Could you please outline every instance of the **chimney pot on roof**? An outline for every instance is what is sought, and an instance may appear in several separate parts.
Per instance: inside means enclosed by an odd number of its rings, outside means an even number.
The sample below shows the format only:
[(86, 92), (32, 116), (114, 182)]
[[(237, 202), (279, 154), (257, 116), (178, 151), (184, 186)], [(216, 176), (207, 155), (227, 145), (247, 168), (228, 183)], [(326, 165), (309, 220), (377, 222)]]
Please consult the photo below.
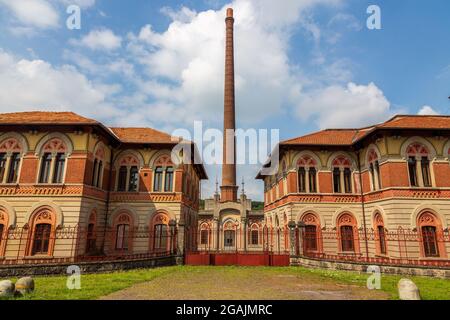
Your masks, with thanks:
[(233, 16), (233, 9), (232, 8), (228, 8), (227, 11), (227, 16), (228, 18), (232, 18)]

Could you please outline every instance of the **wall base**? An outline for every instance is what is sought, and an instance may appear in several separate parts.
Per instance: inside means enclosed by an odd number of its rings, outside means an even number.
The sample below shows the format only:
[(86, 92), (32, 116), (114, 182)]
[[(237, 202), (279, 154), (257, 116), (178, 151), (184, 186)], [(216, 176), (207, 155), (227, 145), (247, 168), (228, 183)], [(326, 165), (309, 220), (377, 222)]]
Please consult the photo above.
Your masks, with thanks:
[[(302, 257), (290, 257), (290, 266), (301, 266), (311, 268), (353, 271), (364, 273), (366, 273), (368, 267), (375, 264), (369, 264), (348, 262), (328, 261)], [(424, 267), (416, 267), (394, 266), (379, 265), (382, 274), (389, 274), (413, 276), (422, 276), (435, 277), (445, 279), (450, 279), (450, 269), (436, 269)]]

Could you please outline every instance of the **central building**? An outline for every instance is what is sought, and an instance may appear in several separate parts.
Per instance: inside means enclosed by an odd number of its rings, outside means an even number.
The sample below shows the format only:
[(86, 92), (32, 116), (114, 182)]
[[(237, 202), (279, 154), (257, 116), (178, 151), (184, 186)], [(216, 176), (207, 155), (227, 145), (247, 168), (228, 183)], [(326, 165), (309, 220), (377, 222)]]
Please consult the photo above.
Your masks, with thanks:
[(198, 231), (198, 246), (200, 251), (262, 251), (264, 242), (263, 221), (264, 216), (262, 211), (252, 211), (252, 201), (247, 198), (243, 185), (239, 198), (236, 173), (235, 131), (236, 127), (235, 106), (235, 81), (234, 58), (234, 24), (233, 9), (228, 8), (225, 21), (226, 27), (225, 60), (224, 103), (223, 158), (222, 173), (222, 183), (220, 187), (220, 194), (217, 185), (214, 198), (205, 200), (205, 208), (199, 212)]

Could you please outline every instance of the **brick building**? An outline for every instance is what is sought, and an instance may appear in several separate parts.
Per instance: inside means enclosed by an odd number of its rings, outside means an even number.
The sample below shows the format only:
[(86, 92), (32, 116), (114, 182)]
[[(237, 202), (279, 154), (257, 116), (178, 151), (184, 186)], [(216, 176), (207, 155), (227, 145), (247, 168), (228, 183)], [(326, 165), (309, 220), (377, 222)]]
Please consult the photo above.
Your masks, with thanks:
[[(0, 114), (0, 231), (2, 235), (0, 245), (0, 256), (5, 264), (13, 260), (17, 262), (38, 259), (46, 261), (82, 256), (129, 255), (181, 250), (193, 243), (184, 232), (195, 226), (200, 196), (200, 180), (208, 178), (202, 165), (174, 164), (171, 157), (172, 147), (181, 141), (167, 134), (148, 128), (109, 128), (98, 122), (69, 112), (26, 112), (20, 113)], [(188, 142), (189, 147), (195, 152), (195, 146)]]
[(257, 176), (265, 182), (265, 223), (274, 235), (275, 247), (318, 258), (358, 260), (379, 259), (386, 262), (408, 260), (417, 263), (448, 263), (450, 248), (448, 225), (450, 221), (450, 116), (405, 116), (399, 115), (381, 124), (359, 129), (326, 130), (289, 140), (280, 143), (279, 172), (272, 176)]

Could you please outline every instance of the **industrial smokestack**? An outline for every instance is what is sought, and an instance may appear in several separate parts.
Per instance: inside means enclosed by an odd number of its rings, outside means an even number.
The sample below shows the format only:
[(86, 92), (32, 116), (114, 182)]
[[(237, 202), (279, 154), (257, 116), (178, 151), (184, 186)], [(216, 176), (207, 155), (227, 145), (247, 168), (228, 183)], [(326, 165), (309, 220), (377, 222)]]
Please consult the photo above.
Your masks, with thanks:
[(224, 129), (222, 179), (221, 194), (221, 202), (233, 201), (233, 202), (237, 201), (236, 170), (235, 134), (235, 91), (234, 68), (234, 24), (233, 9), (229, 8), (227, 10), (227, 16), (225, 20), (226, 26), (225, 66), (224, 108)]

